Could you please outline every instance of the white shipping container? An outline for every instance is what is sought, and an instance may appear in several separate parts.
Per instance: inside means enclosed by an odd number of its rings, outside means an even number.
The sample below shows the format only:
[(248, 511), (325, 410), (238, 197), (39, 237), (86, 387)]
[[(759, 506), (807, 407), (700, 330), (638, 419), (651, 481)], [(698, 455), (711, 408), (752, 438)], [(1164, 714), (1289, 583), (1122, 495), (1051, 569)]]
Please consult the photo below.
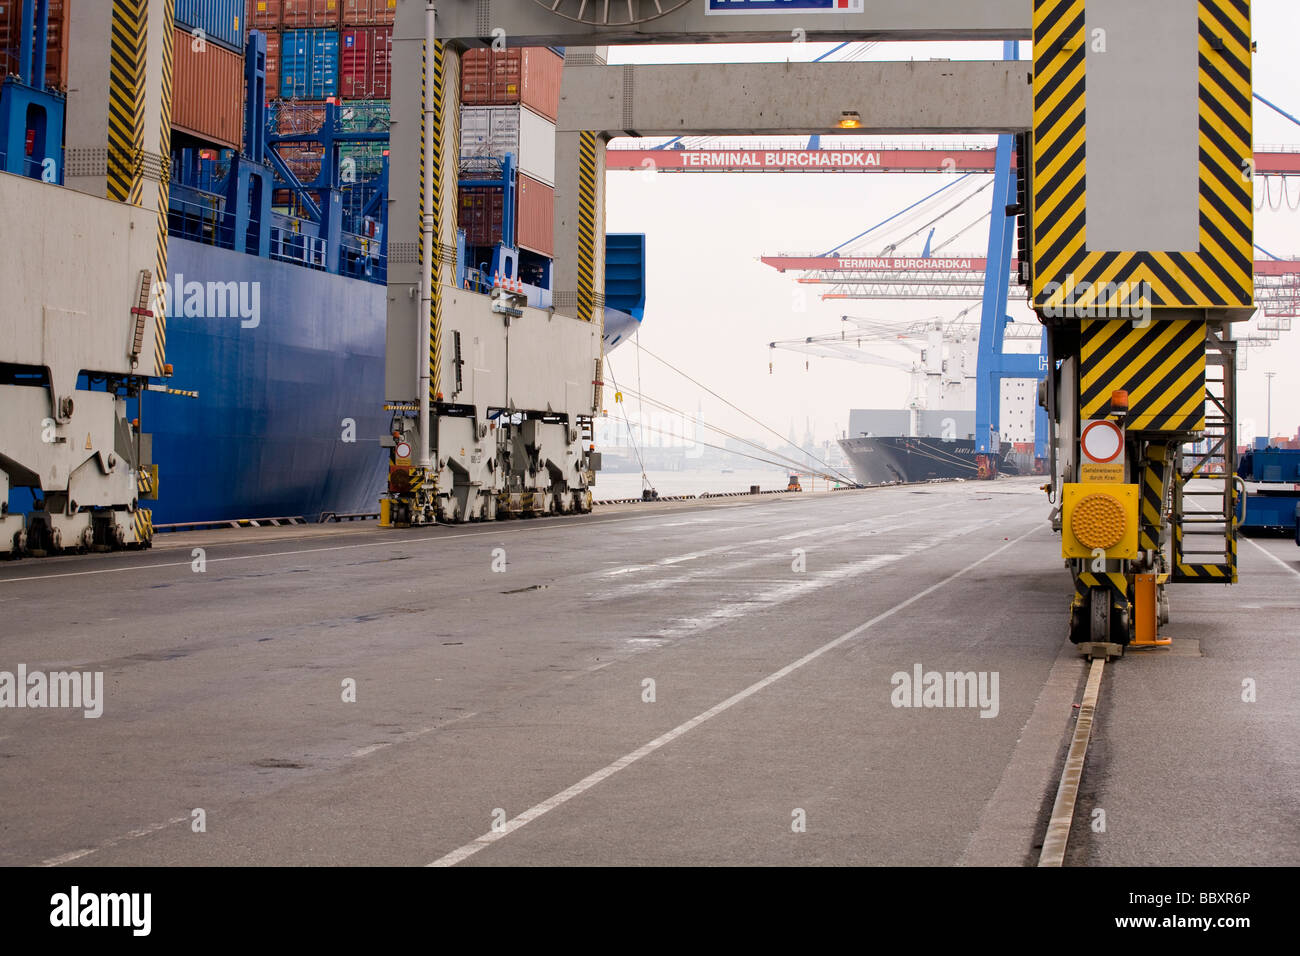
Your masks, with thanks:
[(555, 125), (522, 105), (499, 107), (464, 107), (461, 111), (460, 157), (462, 166), (472, 165), (473, 159), (487, 157), (502, 160), (507, 152), (514, 153), (519, 171), (549, 186), (555, 184)]

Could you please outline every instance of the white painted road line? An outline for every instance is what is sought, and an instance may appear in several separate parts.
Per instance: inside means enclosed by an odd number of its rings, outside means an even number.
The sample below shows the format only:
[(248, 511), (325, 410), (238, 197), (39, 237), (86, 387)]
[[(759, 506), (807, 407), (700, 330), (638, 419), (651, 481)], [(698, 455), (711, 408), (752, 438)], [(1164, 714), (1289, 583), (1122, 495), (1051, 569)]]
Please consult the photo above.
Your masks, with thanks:
[[(539, 532), (551, 528), (570, 527), (580, 519), (595, 528), (644, 519), (630, 516), (593, 521), (589, 518), (568, 520), (553, 518), (548, 519), (546, 526), (494, 530), (445, 535), (430, 535), (406, 538), (389, 537), (381, 541), (259, 554), (206, 558), (206, 564), (241, 561), (324, 552), (383, 547), (397, 547), (466, 538), (503, 536), (528, 532)], [(177, 562), (150, 564), (9, 578), (0, 578), (1, 584), (143, 570), (191, 566), (192, 560)]]
[(515, 817), (471, 842), (441, 857), (428, 865), (435, 867), (454, 866), (545, 814), (578, 796), (617, 773), (829, 652), (1007, 550), (1039, 530), (1041, 523), (1037, 522), (1032, 529), (1002, 545), (979, 559), (789, 664), (707, 710)]
[[(596, 527), (646, 520), (644, 514), (619, 518), (576, 516), (569, 518), (550, 517), (543, 526), (508, 529), (497, 529), (446, 535), (427, 535), (419, 537), (389, 537), (382, 541), (260, 554), (207, 558), (207, 563), (229, 562), (324, 552), (435, 542), (465, 538), (503, 536), (529, 532), (536, 533), (552, 528), (561, 528), (584, 524)], [(4, 584), (132, 571), (191, 566), (191, 561), (150, 564), (7, 578), (0, 578), (0, 585)]]
[(1278, 564), (1285, 570), (1299, 577), (1300, 577), (1300, 572), (1287, 564), (1280, 558), (1250, 538), (1243, 538), (1262, 553)]
[[(551, 528), (561, 528), (584, 524), (596, 527), (646, 520), (644, 514), (619, 518), (593, 518), (589, 516), (575, 516), (571, 518), (549, 517), (544, 526), (508, 529), (495, 529), (446, 535), (426, 535), (418, 537), (389, 537), (381, 541), (260, 554), (207, 558), (207, 563), (229, 562), (324, 552), (429, 543), (463, 538), (504, 536), (529, 532), (541, 532)], [(191, 566), (192, 562), (188, 561), (139, 565), (7, 578), (0, 578), (0, 585), (4, 584), (133, 571)]]
[(175, 817), (166, 821), (141, 827), (92, 847), (85, 848), (63, 854), (43, 861), (39, 866), (46, 867), (61, 866), (102, 850), (110, 848), (132, 839), (136, 839), (185, 822), (190, 820), (190, 815)]

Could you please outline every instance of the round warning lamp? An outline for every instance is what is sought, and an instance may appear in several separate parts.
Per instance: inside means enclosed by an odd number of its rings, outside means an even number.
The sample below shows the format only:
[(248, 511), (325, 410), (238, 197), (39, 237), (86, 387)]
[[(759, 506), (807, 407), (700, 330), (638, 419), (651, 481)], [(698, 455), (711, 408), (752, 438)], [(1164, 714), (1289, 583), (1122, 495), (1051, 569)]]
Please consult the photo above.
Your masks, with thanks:
[(1124, 537), (1127, 521), (1123, 505), (1112, 494), (1094, 493), (1083, 497), (1075, 504), (1070, 517), (1071, 532), (1079, 542), (1089, 549), (1109, 549), (1119, 544)]

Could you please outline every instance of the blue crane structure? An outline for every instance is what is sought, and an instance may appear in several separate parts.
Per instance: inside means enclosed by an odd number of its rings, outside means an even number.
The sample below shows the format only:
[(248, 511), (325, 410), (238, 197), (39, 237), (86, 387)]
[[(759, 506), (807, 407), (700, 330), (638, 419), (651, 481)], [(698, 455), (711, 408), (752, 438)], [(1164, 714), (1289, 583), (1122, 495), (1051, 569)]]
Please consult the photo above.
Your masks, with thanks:
[(18, 71), (0, 81), (0, 170), (27, 177), (59, 184), (63, 183), (62, 151), (52, 148), (63, 141), (66, 101), (64, 94), (47, 88), (45, 84), (49, 6), (48, 0), (22, 0)]
[[(1013, 320), (1007, 315), (1008, 286), (1006, 278), (1014, 251), (1017, 180), (1011, 157), (1015, 146), (1015, 135), (1003, 133), (998, 138), (995, 162), (993, 193), (982, 304), (976, 386), (976, 453), (997, 455), (996, 436), (1000, 426), (1000, 382), (1006, 378), (1043, 380), (1048, 374), (1046, 333), (1044, 329), (1038, 354), (1009, 354), (1002, 351), (1005, 326)], [(1046, 408), (1040, 402), (1035, 415), (1035, 458), (1047, 459), (1049, 430)], [(1004, 41), (1004, 59), (1018, 59), (1018, 41)]]

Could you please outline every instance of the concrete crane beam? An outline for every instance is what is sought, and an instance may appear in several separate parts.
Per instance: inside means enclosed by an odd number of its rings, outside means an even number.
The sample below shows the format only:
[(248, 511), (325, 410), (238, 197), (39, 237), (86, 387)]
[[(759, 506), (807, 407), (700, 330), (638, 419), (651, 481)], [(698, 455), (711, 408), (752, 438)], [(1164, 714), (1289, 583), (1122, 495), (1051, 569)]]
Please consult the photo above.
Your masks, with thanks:
[[(558, 132), (595, 131), (611, 136), (881, 134), (1016, 132), (1028, 128), (1034, 114), (1026, 64), (1013, 61), (913, 61), (905, 62), (757, 63), (599, 66), (566, 66), (557, 128)], [(845, 112), (856, 113), (861, 126), (847, 129), (838, 126)]]
[[(586, 46), (657, 43), (744, 42), (790, 42), (792, 38), (811, 41), (860, 40), (1003, 40), (1031, 38), (1032, 0), (871, 0), (858, 12), (805, 11), (792, 13), (715, 13), (726, 4), (711, 0), (665, 0), (659, 5), (670, 13), (640, 22), (629, 22), (624, 1), (611, 5), (610, 25), (584, 23), (561, 14), (577, 15), (581, 5), (575, 0), (546, 0), (546, 6), (531, 0), (438, 0), (438, 38), (466, 45), (482, 45), (501, 35), (510, 46)], [(655, 4), (646, 0), (636, 0), (630, 5), (638, 16), (652, 14)], [(587, 4), (586, 20), (599, 17), (604, 4)]]

